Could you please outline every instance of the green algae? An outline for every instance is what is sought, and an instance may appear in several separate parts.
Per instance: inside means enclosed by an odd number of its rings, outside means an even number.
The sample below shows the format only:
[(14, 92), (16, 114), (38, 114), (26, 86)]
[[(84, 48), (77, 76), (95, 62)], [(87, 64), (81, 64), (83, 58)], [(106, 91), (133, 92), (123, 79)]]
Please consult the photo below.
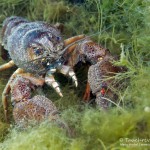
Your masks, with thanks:
[[(121, 113), (121, 114), (114, 110), (110, 110), (108, 113), (104, 112), (99, 112), (99, 110), (91, 109), (86, 108), (80, 116), (77, 110), (71, 110), (66, 110), (62, 113), (63, 117), (69, 119), (66, 121), (75, 123), (70, 127), (72, 134), (70, 135), (66, 134), (63, 130), (53, 125), (46, 122), (39, 125), (39, 126), (32, 128), (28, 128), (26, 131), (18, 132), (14, 127), (8, 137), (0, 147), (5, 150), (20, 150), (31, 149), (36, 150), (40, 149), (51, 150), (71, 150), (94, 149), (92, 150), (106, 149), (121, 148), (120, 143), (120, 138), (124, 139), (127, 138), (131, 139), (138, 138), (150, 138), (150, 128), (149, 114), (144, 111), (142, 115), (139, 111), (131, 111), (127, 113)], [(68, 113), (75, 114), (71, 117), (67, 117)], [(74, 119), (77, 118), (79, 119)]]

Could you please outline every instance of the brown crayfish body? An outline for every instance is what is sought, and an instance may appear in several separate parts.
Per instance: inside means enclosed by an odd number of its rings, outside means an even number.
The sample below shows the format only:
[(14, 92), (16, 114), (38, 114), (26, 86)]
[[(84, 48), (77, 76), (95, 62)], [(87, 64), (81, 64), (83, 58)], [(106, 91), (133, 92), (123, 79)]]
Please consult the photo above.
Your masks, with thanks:
[[(55, 27), (48, 24), (44, 22), (37, 21), (33, 22), (30, 22), (24, 18), (20, 17), (13, 16), (6, 19), (3, 24), (2, 31), (2, 45), (8, 52), (12, 60), (7, 63), (0, 66), (0, 71), (5, 70), (14, 66), (14, 65), (18, 65), (18, 69), (13, 73), (4, 90), (2, 94), (2, 98), (5, 114), (6, 119), (7, 117), (7, 96), (10, 92), (12, 80), (14, 80), (18, 74), (26, 78), (30, 79), (35, 85), (40, 83), (41, 87), (44, 83), (54, 88), (57, 93), (61, 96), (63, 96), (59, 87), (59, 85), (55, 80), (53, 75), (56, 71), (61, 73), (72, 78), (76, 86), (78, 85), (76, 76), (74, 70), (73, 72), (73, 67), (80, 61), (89, 61), (92, 65), (100, 61), (106, 56), (107, 50), (94, 42), (84, 35), (80, 35), (67, 39), (63, 41), (60, 34), (59, 30)], [(33, 98), (27, 97), (28, 101), (24, 101), (24, 98), (19, 98), (20, 103), (16, 103), (17, 109), (13, 109), (17, 112), (18, 108), (22, 108), (22, 104), (27, 110), (33, 103), (38, 107)], [(15, 83), (13, 87), (17, 86), (20, 84)], [(29, 84), (25, 82), (26, 86)], [(17, 114), (15, 112), (14, 118)], [(30, 94), (30, 91), (26, 93)], [(25, 96), (22, 93), (21, 96)], [(15, 101), (17, 98), (15, 95)], [(30, 75), (27, 74), (29, 71)], [(41, 101), (39, 97), (39, 101)], [(38, 114), (38, 110), (36, 113)]]

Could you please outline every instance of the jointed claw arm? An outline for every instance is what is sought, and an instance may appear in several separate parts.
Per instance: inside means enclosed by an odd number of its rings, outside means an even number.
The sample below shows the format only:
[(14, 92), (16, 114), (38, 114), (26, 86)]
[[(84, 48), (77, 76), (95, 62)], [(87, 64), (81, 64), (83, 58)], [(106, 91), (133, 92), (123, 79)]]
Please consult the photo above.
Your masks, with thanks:
[(23, 73), (21, 74), (20, 75), (20, 76), (26, 79), (30, 80), (30, 82), (34, 85), (39, 86), (43, 86), (44, 83), (44, 79), (40, 77), (35, 77), (33, 74), (29, 73)]
[(23, 73), (23, 70), (19, 68), (12, 74), (12, 75), (9, 80), (2, 94), (2, 102), (4, 110), (5, 120), (8, 121), (7, 110), (7, 106), (8, 108), (7, 103), (8, 99), (7, 98), (9, 94), (11, 89), (10, 86), (12, 81), (16, 76), (17, 74), (22, 73)]
[(0, 71), (6, 70), (16, 65), (14, 64), (13, 60), (12, 60), (10, 61), (9, 62), (4, 64), (0, 66)]

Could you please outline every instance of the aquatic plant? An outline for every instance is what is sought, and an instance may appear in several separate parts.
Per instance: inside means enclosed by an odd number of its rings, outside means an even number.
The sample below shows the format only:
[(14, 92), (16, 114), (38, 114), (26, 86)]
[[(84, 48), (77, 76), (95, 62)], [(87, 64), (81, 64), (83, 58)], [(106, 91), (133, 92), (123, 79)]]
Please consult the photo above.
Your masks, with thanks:
[(86, 108), (84, 112), (80, 113), (74, 109), (70, 109), (66, 110), (62, 113), (62, 117), (69, 123), (71, 130), (72, 134), (70, 136), (66, 134), (63, 130), (54, 125), (47, 122), (43, 123), (40, 125), (33, 128), (29, 128), (26, 130), (21, 132), (14, 128), (12, 129), (10, 134), (3, 144), (0, 144), (0, 147), (4, 150), (17, 150), (34, 149), (38, 150), (42, 149), (49, 150), (65, 150), (67, 149), (72, 150), (93, 149), (97, 150), (102, 149), (113, 149), (122, 147), (119, 140), (122, 138), (127, 138), (132, 139), (137, 138), (149, 138), (150, 127), (149, 114), (145, 112), (146, 113), (141, 114), (140, 111), (132, 111), (125, 113), (121, 113), (121, 114), (114, 110), (110, 110), (109, 113), (103, 112), (99, 112), (99, 110), (89, 109)]
[(2, 142), (5, 138), (6, 134), (7, 136), (9, 125), (0, 121), (0, 142)]

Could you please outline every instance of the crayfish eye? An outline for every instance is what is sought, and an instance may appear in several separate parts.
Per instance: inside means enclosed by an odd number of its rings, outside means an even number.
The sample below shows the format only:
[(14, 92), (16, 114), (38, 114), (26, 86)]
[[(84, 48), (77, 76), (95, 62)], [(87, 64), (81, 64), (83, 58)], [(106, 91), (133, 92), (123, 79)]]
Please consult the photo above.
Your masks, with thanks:
[(61, 39), (61, 37), (56, 37), (57, 41), (60, 41)]
[(43, 49), (35, 48), (34, 49), (34, 54), (35, 52), (36, 56), (40, 56), (39, 55), (43, 54)]

